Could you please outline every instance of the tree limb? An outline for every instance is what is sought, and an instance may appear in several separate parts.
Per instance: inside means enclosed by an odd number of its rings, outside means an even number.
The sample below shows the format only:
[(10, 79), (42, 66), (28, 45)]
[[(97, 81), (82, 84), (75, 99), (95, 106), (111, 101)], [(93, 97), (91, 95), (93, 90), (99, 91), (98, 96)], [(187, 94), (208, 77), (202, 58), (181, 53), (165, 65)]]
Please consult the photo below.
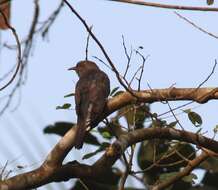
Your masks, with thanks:
[[(207, 102), (208, 101), (214, 99), (212, 100), (218, 99), (218, 88), (198, 88), (196, 91), (196, 88), (176, 88), (172, 87), (174, 88), (158, 89), (154, 89), (139, 91), (141, 92), (135, 91), (134, 94), (138, 97), (140, 97), (140, 101), (146, 103), (152, 103), (162, 101), (175, 101), (182, 100), (186, 101), (189, 100), (197, 102), (202, 104)], [(107, 110), (106, 115), (108, 115), (113, 112), (125, 106), (135, 102), (136, 98), (132, 96), (129, 92), (124, 92), (120, 94), (109, 100), (107, 106)]]
[(217, 12), (218, 10), (218, 8), (204, 7), (187, 6), (174, 5), (166, 4), (156, 3), (150, 2), (146, 2), (139, 0), (108, 0), (111, 1), (126, 3), (140, 5), (154, 7), (158, 8), (171, 9), (183, 10), (198, 11), (213, 11)]
[[(51, 161), (45, 161), (38, 169), (22, 174), (18, 175), (6, 180), (0, 182), (0, 189), (21, 190), (40, 186), (51, 182), (64, 181), (68, 180), (72, 178), (90, 178), (94, 180), (98, 180), (99, 176), (108, 169), (117, 161), (124, 152), (126, 148), (138, 142), (154, 138), (176, 140), (188, 142), (207, 149), (211, 150), (216, 153), (218, 153), (218, 142), (212, 139), (190, 132), (175, 129), (171, 128), (145, 128), (141, 129), (138, 129), (120, 136), (106, 151), (102, 157), (98, 160), (91, 166), (85, 165), (80, 164), (76, 162), (71, 162), (67, 164), (63, 165), (55, 165), (49, 163), (56, 163), (53, 159), (57, 159), (52, 154), (58, 153), (59, 148), (66, 148), (67, 140), (69, 137), (69, 132), (63, 137), (59, 143), (59, 147), (56, 145), (52, 151), (46, 159)], [(60, 146), (63, 145), (63, 147)], [(210, 155), (213, 156), (213, 154)]]
[[(127, 147), (141, 141), (149, 139), (156, 139), (154, 138), (163, 139), (176, 140), (188, 142), (208, 149), (218, 153), (218, 142), (212, 139), (190, 132), (178, 130), (171, 128), (143, 128), (145, 129), (140, 129), (127, 133), (121, 134), (115, 142), (109, 147), (105, 153), (96, 163), (91, 166), (97, 174), (103, 172), (102, 168), (106, 169), (111, 167), (124, 152)], [(63, 173), (60, 175), (56, 174), (64, 169), (65, 165), (62, 165), (63, 160), (72, 148), (74, 143), (75, 128), (71, 128), (57, 144), (49, 154), (43, 164), (37, 169), (11, 178), (0, 182), (0, 189), (24, 189), (36, 187), (49, 183), (52, 180), (59, 180), (58, 176), (63, 178), (64, 174), (65, 175), (65, 180), (74, 177), (80, 177), (81, 176), (76, 175), (75, 176), (71, 175), (69, 176), (69, 172)], [(211, 99), (218, 99), (218, 93), (217, 88), (200, 88), (196, 90), (195, 88), (171, 88), (167, 89), (158, 89), (146, 90), (138, 92), (134, 92), (145, 102), (150, 103), (162, 100), (174, 101), (177, 100), (194, 100), (198, 102), (203, 103)], [(116, 96), (108, 101), (106, 110), (103, 116), (106, 117), (111, 113), (125, 106), (134, 102), (136, 98), (132, 96), (129, 92), (125, 92)], [(82, 178), (86, 176), (81, 174)]]

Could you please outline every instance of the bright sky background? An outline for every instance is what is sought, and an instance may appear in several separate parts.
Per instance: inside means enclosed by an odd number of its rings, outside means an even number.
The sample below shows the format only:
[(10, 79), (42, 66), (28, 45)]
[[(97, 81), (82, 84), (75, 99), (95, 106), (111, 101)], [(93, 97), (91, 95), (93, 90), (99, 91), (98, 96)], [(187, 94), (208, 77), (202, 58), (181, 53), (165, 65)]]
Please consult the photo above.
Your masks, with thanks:
[[(218, 58), (218, 39), (213, 38), (199, 31), (174, 14), (174, 10), (163, 9), (119, 3), (102, 0), (80, 0), (70, 2), (87, 22), (89, 25), (93, 25), (93, 31), (102, 43), (119, 71), (123, 74), (127, 63), (122, 44), (122, 35), (124, 35), (127, 48), (132, 47), (136, 49), (141, 45), (145, 48), (140, 52), (151, 57), (146, 62), (142, 85), (143, 89), (148, 89), (147, 82), (153, 88), (167, 88), (176, 82), (175, 87), (196, 87), (209, 75), (214, 64), (214, 60)], [(0, 163), (3, 167), (7, 160), (9, 164), (8, 169), (16, 170), (16, 166), (21, 165), (28, 170), (40, 164), (54, 144), (58, 141), (59, 137), (51, 135), (45, 135), (41, 132), (45, 126), (61, 120), (66, 121), (76, 121), (75, 110), (61, 111), (54, 108), (67, 102), (74, 103), (73, 98), (63, 98), (67, 94), (73, 92), (77, 78), (76, 74), (66, 70), (85, 57), (85, 49), (87, 34), (83, 26), (66, 6), (50, 30), (48, 41), (42, 41), (40, 36), (36, 37), (31, 59), (29, 60), (27, 84), (22, 88), (22, 99), (21, 104), (15, 112), (10, 111), (16, 103), (18, 96), (14, 98), (12, 107), (0, 118), (1, 130), (1, 139), (0, 144), (1, 156)], [(12, 25), (16, 28), (21, 40), (27, 34), (32, 17), (33, 7), (33, 1), (23, 0), (22, 4), (17, 0), (12, 0)], [(177, 11), (181, 14), (194, 22), (208, 31), (218, 35), (217, 21), (218, 17), (217, 13), (207, 12)], [(213, 127), (218, 124), (218, 101), (211, 101), (194, 109), (203, 117), (203, 131), (209, 131), (206, 135), (211, 136)], [(0, 77), (4, 74), (8, 68), (14, 64), (16, 52), (1, 49), (0, 62)], [(58, 5), (59, 1), (41, 1), (40, 21), (44, 21), (47, 17)], [(90, 59), (96, 61), (92, 56), (96, 56), (104, 60), (104, 57), (95, 43), (91, 40), (89, 53)], [(111, 82), (111, 88), (119, 86), (113, 73), (101, 63), (97, 62), (100, 68), (109, 75)], [(168, 110), (167, 106), (160, 103), (151, 104), (152, 112), (161, 113)], [(1, 32), (1, 42), (15, 43), (10, 32)], [(128, 75), (130, 79), (141, 63), (141, 58), (132, 60), (131, 71)], [(216, 87), (218, 79), (218, 68), (215, 73), (204, 86)], [(196, 131), (186, 116), (183, 114), (178, 116), (186, 128)], [(207, 2), (195, 0), (186, 5), (194, 5), (205, 6)], [(79, 151), (69, 153), (76, 158), (81, 158)], [(58, 184), (57, 189), (63, 188), (63, 184)], [(178, 104), (171, 104), (172, 107), (183, 103), (179, 102)], [(1, 93), (8, 94), (9, 89)], [(5, 102), (1, 99), (0, 106)], [(173, 4), (177, 1), (167, 1)], [(47, 189), (55, 187), (50, 185)], [(196, 103), (190, 106), (195, 107)]]

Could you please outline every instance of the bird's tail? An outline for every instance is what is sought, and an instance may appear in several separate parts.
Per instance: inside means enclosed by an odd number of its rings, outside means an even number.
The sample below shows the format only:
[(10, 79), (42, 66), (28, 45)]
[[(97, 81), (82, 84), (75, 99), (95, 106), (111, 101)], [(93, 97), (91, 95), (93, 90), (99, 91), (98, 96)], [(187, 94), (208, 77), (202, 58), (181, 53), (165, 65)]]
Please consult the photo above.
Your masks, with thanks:
[(78, 122), (76, 132), (74, 144), (74, 147), (77, 149), (81, 149), (83, 145), (84, 138), (85, 136), (86, 130), (83, 120), (82, 122)]
[(91, 128), (91, 114), (93, 106), (93, 104), (89, 104), (88, 111), (86, 116), (86, 120), (82, 119), (77, 123), (77, 128), (75, 137), (74, 146), (77, 149), (81, 149), (83, 145), (84, 139), (86, 132), (90, 130)]

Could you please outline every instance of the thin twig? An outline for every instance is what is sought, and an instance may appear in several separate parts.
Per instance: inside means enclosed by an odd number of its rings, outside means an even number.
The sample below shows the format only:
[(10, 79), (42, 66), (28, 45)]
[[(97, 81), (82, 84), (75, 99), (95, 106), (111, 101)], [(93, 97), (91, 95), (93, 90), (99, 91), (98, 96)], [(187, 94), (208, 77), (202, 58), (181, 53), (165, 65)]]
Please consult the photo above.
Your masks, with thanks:
[[(166, 160), (168, 157), (170, 160), (170, 156), (171, 157), (177, 152), (175, 151), (179, 152), (176, 149), (175, 147), (173, 151), (172, 149), (170, 153), (167, 153), (167, 152), (162, 155), (158, 160), (154, 160), (153, 158), (153, 163), (151, 165), (144, 169), (139, 171), (134, 171), (130, 172), (133, 174), (137, 174), (144, 173), (150, 170), (154, 167), (158, 166), (159, 167), (166, 167), (177, 165), (184, 162), (184, 160), (175, 161), (175, 162), (168, 164), (161, 164), (161, 161)], [(194, 154), (192, 153), (188, 156), (186, 157), (189, 158)]]
[(112, 71), (113, 71), (111, 67), (101, 59), (96, 56), (91, 56), (102, 63), (108, 68)]
[(177, 117), (172, 109), (171, 105), (170, 104), (168, 100), (167, 103), (167, 104), (170, 110), (170, 111), (175, 119), (177, 123), (178, 123), (182, 130), (184, 130), (184, 128)]
[(146, 2), (139, 0), (110, 0), (108, 1), (113, 1), (118, 2), (134, 4), (147, 6), (160, 8), (169, 9), (187, 10), (194, 11), (213, 11), (218, 12), (218, 8), (204, 7), (187, 6), (176, 5), (164, 4), (158, 3)]
[(138, 98), (133, 92), (133, 91), (128, 88), (129, 87), (125, 85), (123, 81), (120, 77), (120, 75), (118, 71), (114, 65), (112, 61), (106, 51), (101, 43), (90, 29), (87, 23), (86, 22), (80, 15), (67, 0), (63, 0), (70, 9), (76, 16), (81, 22), (89, 33), (90, 33), (90, 35), (99, 47), (101, 50), (106, 59), (110, 65), (117, 78), (119, 82), (124, 88), (126, 91), (130, 93), (133, 97)]
[[(92, 56), (93, 58), (99, 61), (112, 71), (114, 70), (106, 63), (101, 59), (96, 56)], [(123, 76), (119, 74), (120, 78), (124, 80), (129, 87), (130, 85), (129, 84)]]
[[(211, 71), (208, 76), (207, 76), (203, 82), (202, 82), (195, 88), (193, 92), (189, 92), (192, 93), (196, 91), (207, 82), (214, 73), (217, 65), (217, 61), (215, 58), (215, 62)], [(186, 106), (191, 104), (195, 102), (193, 101), (186, 103), (181, 105), (174, 108), (171, 108), (171, 110), (165, 112), (158, 115), (158, 117), (160, 117), (171, 112), (172, 111), (174, 111)]]
[(21, 47), (20, 43), (19, 38), (15, 29), (15, 28), (12, 27), (8, 22), (6, 17), (4, 13), (0, 10), (0, 12), (4, 19), (5, 23), (9, 29), (10, 29), (13, 34), (15, 38), (18, 49), (17, 50), (17, 66), (15, 72), (11, 78), (4, 86), (0, 88), (0, 92), (1, 91), (11, 84), (14, 80), (16, 76), (17, 75), (19, 70), (21, 66), (22, 59), (21, 58)]
[(89, 190), (89, 189), (85, 183), (80, 179), (77, 181), (79, 181), (82, 186), (83, 186), (85, 190)]
[(124, 190), (124, 186), (128, 176), (131, 172), (132, 168), (132, 164), (134, 153), (135, 145), (132, 145), (131, 148), (131, 152), (130, 157), (128, 162), (127, 160), (124, 156), (125, 160), (125, 162), (126, 168), (124, 173), (120, 181), (120, 185), (119, 190)]
[[(86, 54), (85, 60), (88, 60), (88, 50), (90, 38), (90, 33), (88, 33), (86, 47), (86, 52), (85, 50)], [(92, 30), (93, 25), (92, 27), (91, 25), (90, 30)]]
[(142, 68), (142, 66), (140, 66), (136, 71), (130, 80), (129, 85), (130, 88), (133, 81), (138, 73)]
[(215, 60), (215, 62), (213, 66), (212, 70), (203, 82), (200, 83), (197, 87), (198, 90), (202, 85), (206, 83), (214, 73), (217, 65), (217, 60)]
[(7, 166), (8, 166), (8, 162), (7, 160), (0, 172), (0, 180), (3, 180), (3, 176)]
[(130, 54), (128, 54), (127, 49), (125, 44), (125, 40), (123, 34), (122, 37), (124, 51), (127, 59), (127, 65), (124, 73), (123, 78), (126, 78), (127, 73), (130, 66), (131, 59), (133, 51), (132, 50), (132, 46), (131, 49)]
[(59, 5), (55, 11), (54, 9), (54, 12), (45, 20), (47, 21), (42, 22), (42, 26), (36, 30), (36, 33), (39, 32), (43, 31), (42, 32), (42, 37), (44, 37), (48, 34), (49, 30), (53, 24), (59, 14), (62, 9), (64, 5), (64, 4), (63, 0), (61, 0), (60, 4)]
[[(174, 108), (172, 108), (172, 111), (174, 111), (189, 105), (195, 102), (193, 101), (189, 102), (186, 103), (181, 105)], [(160, 114), (158, 114), (158, 118), (169, 113), (171, 113), (171, 111), (171, 110), (164, 112)]]
[[(39, 0), (34, 0), (35, 7), (33, 16), (33, 20), (31, 25), (29, 31), (27, 39), (24, 43), (25, 46), (22, 52), (22, 57), (21, 54), (21, 45), (20, 43), (16, 45), (19, 53), (20, 50), (19, 56), (20, 62), (19, 78), (14, 87), (8, 96), (8, 99), (6, 103), (0, 111), (0, 115), (2, 115), (9, 106), (13, 97), (17, 90), (18, 89), (24, 84), (24, 74), (27, 74), (23, 72), (26, 71), (28, 61), (31, 50), (33, 43), (34, 37), (39, 16)], [(19, 101), (18, 104), (19, 106)]]
[(198, 166), (199, 166), (199, 164), (206, 160), (210, 155), (206, 152), (203, 151), (200, 156), (199, 156), (192, 160), (188, 162), (187, 166), (181, 171), (176, 175), (172, 177), (167, 180), (167, 179), (160, 183), (152, 187), (151, 190), (161, 190), (165, 189), (176, 182), (177, 181), (190, 174), (193, 169)]
[(12, 73), (13, 73), (14, 69), (18, 66), (17, 65), (16, 63), (14, 66), (13, 64), (13, 67), (6, 73), (0, 78), (0, 81), (2, 81), (6, 78)]
[(206, 34), (214, 38), (218, 39), (218, 36), (213, 34), (214, 33), (211, 33), (202, 28), (198, 26), (193, 22), (180, 14), (178, 12), (174, 12), (178, 17), (184, 20), (190, 24), (197, 29)]
[(142, 63), (140, 76), (138, 80), (138, 91), (142, 90), (141, 89), (141, 81), (144, 70), (144, 67), (145, 63), (149, 57), (151, 55), (146, 55), (148, 56), (144, 57), (144, 55), (143, 55), (137, 50), (136, 49), (136, 54), (140, 55), (140, 57), (141, 57), (143, 62)]
[[(134, 154), (135, 146), (136, 145), (132, 145), (131, 147), (131, 151), (130, 155), (128, 152), (128, 148), (127, 150), (128, 156), (129, 154), (129, 161), (127, 161), (125, 154), (126, 153), (123, 153), (125, 164), (125, 171), (122, 177), (121, 178), (120, 183), (119, 190), (124, 190), (125, 183), (129, 174), (131, 173), (132, 169), (132, 163)], [(128, 122), (128, 132), (133, 131), (135, 128), (135, 121), (136, 111), (137, 109), (135, 104), (134, 107), (134, 111), (133, 122), (133, 126), (131, 129)]]

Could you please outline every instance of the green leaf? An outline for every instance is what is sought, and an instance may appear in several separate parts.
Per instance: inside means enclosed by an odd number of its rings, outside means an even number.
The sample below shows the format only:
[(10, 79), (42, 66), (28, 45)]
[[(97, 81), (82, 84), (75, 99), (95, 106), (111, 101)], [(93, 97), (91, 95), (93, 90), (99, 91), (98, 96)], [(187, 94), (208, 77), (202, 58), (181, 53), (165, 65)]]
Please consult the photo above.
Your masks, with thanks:
[(216, 125), (213, 130), (215, 134), (216, 133), (218, 132), (218, 125)]
[(88, 132), (90, 133), (86, 133), (84, 140), (84, 143), (92, 145), (96, 145), (97, 146), (101, 145), (97, 139), (96, 136), (95, 137), (92, 133)]
[(56, 134), (62, 136), (64, 136), (67, 131), (71, 128), (77, 125), (75, 123), (65, 122), (60, 121), (62, 122), (57, 122), (53, 125), (49, 125), (44, 128), (43, 132), (46, 134)]
[(202, 119), (200, 115), (195, 112), (192, 111), (188, 113), (188, 117), (189, 119), (192, 123), (193, 124), (197, 127), (201, 126), (202, 124)]
[(180, 172), (172, 172), (168, 173), (162, 173), (159, 178), (160, 181), (165, 181), (174, 176), (178, 174)]
[(207, 5), (213, 5), (214, 4), (214, 0), (207, 0)]
[(115, 92), (120, 88), (118, 87), (114, 87), (116, 88), (112, 89), (111, 93), (110, 91), (110, 96), (113, 96)]
[(187, 113), (187, 114), (191, 112), (191, 109), (185, 109), (187, 110), (183, 110), (183, 112)]
[(197, 113), (190, 110), (192, 109), (185, 109), (187, 110), (182, 110), (189, 115), (188, 116), (189, 119), (195, 127), (198, 127), (202, 125), (202, 119), (200, 115)]
[(115, 136), (113, 130), (114, 128), (118, 126), (118, 128), (119, 126), (120, 128), (119, 123), (118, 121), (114, 121), (112, 122), (111, 122), (107, 125), (103, 127), (98, 127), (97, 129), (100, 134), (103, 138), (110, 139), (114, 136)]
[(104, 151), (100, 148), (95, 151), (84, 155), (82, 158), (82, 159), (86, 160), (84, 159), (88, 159), (94, 156), (98, 153), (102, 151)]
[(75, 93), (71, 93), (66, 95), (65, 94), (64, 98), (75, 96)]
[[(191, 174), (187, 176), (186, 175), (183, 179), (182, 177), (182, 181), (178, 181), (172, 185), (164, 189), (167, 190), (172, 190), (170, 189), (179, 190), (186, 190), (190, 189), (191, 190), (190, 187), (190, 183), (194, 184), (193, 183), (193, 179), (196, 179), (197, 176), (195, 174)], [(160, 174), (159, 179), (160, 182), (164, 182), (169, 180), (173, 177), (179, 174), (181, 172), (177, 171), (179, 172), (175, 171), (177, 172), (167, 172)]]
[(189, 175), (182, 178), (183, 181), (194, 184), (194, 179), (198, 179), (198, 177), (193, 173), (189, 174)]
[(152, 121), (152, 127), (165, 127), (167, 125), (167, 121), (166, 120), (156, 119)]
[[(73, 127), (77, 126), (76, 125), (75, 123), (66, 122), (62, 121), (64, 122), (60, 121), (62, 122), (57, 122), (53, 125), (49, 125), (44, 128), (43, 132), (46, 134), (55, 134), (60, 136), (64, 136), (67, 131)], [(88, 133), (85, 135), (84, 142), (85, 143), (93, 145), (99, 146), (100, 144), (96, 137), (92, 134), (90, 133)]]
[(176, 127), (176, 124), (179, 122), (177, 121), (173, 121), (175, 122), (172, 122), (166, 125), (169, 127), (172, 128)]
[(202, 163), (200, 164), (199, 168), (203, 169), (207, 171), (210, 171), (212, 173), (217, 173), (218, 175), (218, 158), (212, 157), (210, 157)]
[(105, 131), (106, 132), (101, 133), (102, 136), (107, 139), (111, 139), (112, 136), (111, 135), (109, 132)]
[(71, 105), (70, 103), (66, 103), (61, 106), (57, 106), (56, 108), (57, 110), (60, 109), (68, 109), (72, 106)]
[[(178, 174), (180, 172), (167, 172), (169, 173), (163, 172), (165, 173), (161, 173), (159, 177), (159, 181), (162, 182), (166, 181)], [(166, 188), (163, 189), (167, 190), (171, 190), (173, 186), (174, 185), (171, 185)]]
[(94, 156), (98, 153), (104, 150), (108, 147), (110, 146), (110, 144), (106, 142), (103, 142), (99, 148), (95, 151), (84, 155), (82, 159), (88, 159)]
[(114, 97), (118, 95), (123, 93), (125, 91), (120, 90), (122, 91), (118, 91), (112, 96)]

